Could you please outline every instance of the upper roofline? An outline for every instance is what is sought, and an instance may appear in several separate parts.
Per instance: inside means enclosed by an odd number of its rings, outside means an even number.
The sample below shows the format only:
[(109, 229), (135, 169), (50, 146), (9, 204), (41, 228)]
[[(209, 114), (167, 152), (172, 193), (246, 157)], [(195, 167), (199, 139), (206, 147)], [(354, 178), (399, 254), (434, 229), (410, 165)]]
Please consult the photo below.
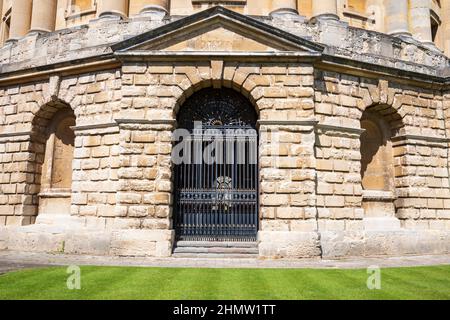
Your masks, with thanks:
[[(280, 39), (293, 43), (309, 52), (304, 54), (297, 52), (282, 54), (260, 54), (249, 57), (242, 53), (208, 53), (208, 55), (228, 60), (245, 61), (288, 61), (313, 63), (320, 68), (331, 69), (338, 69), (342, 72), (360, 74), (363, 69), (367, 76), (374, 77), (378, 76), (395, 78), (399, 81), (410, 81), (423, 86), (432, 87), (450, 85), (450, 69), (447, 62), (447, 68), (439, 69), (406, 61), (398, 60), (402, 67), (393, 67), (386, 64), (355, 60), (351, 56), (347, 57), (335, 53), (336, 48), (323, 45), (297, 35), (274, 26), (282, 26), (282, 21), (265, 18), (263, 22), (254, 17), (246, 16), (218, 6), (162, 25), (165, 21), (148, 31), (128, 39), (98, 46), (99, 50), (95, 55), (91, 55), (78, 57), (76, 49), (71, 60), (56, 61), (39, 65), (32, 60), (27, 61), (26, 67), (15, 69), (13, 64), (4, 64), (0, 69), (9, 70), (0, 74), (0, 85), (27, 81), (31, 79), (44, 78), (52, 74), (73, 74), (88, 70), (98, 70), (120, 66), (120, 62), (127, 54), (128, 49), (128, 59), (133, 59), (166, 61), (199, 60), (205, 59), (205, 55), (200, 53), (169, 53), (161, 54), (141, 53), (139, 58), (136, 54), (131, 54), (132, 49), (158, 38), (183, 29), (200, 21), (216, 18), (240, 24)], [(89, 37), (90, 26), (77, 30), (66, 30), (65, 33), (74, 37), (78, 36), (78, 32), (82, 32), (81, 36)], [(46, 36), (37, 36), (36, 41), (42, 39), (43, 43), (53, 43), (47, 34)], [(18, 42), (17, 47), (10, 47), (9, 51), (16, 51), (29, 42)], [(106, 22), (105, 25), (96, 25), (107, 30), (116, 26)], [(123, 26), (127, 27), (130, 22), (118, 22), (117, 26)], [(303, 23), (296, 23), (293, 27), (309, 27)], [(53, 34), (53, 38), (64, 39), (60, 34)], [(83, 50), (91, 52), (96, 47), (87, 47)], [(428, 69), (434, 70), (432, 74), (420, 71)], [(34, 54), (43, 50), (33, 52), (32, 59), (36, 58)], [(100, 30), (94, 29), (95, 33), (100, 35)], [(402, 43), (397, 38), (395, 43)], [(385, 57), (379, 56), (380, 62)], [(338, 25), (338, 27), (344, 28), (346, 26)]]

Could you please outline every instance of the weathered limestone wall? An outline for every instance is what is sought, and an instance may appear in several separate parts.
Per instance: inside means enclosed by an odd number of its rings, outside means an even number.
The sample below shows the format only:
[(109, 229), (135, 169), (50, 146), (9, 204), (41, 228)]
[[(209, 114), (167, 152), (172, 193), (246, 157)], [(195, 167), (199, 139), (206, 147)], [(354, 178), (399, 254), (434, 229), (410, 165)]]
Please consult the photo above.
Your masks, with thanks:
[[(348, 186), (348, 192), (357, 198), (350, 197), (348, 202), (340, 201), (341, 205), (348, 208), (353, 203), (359, 207), (360, 188), (359, 120), (364, 109), (374, 105), (388, 105), (401, 116), (403, 124), (394, 138), (394, 149), (396, 181), (396, 190), (399, 197), (396, 203), (399, 218), (406, 219), (448, 218), (448, 206), (444, 205), (444, 200), (449, 199), (447, 162), (448, 156), (446, 150), (447, 139), (443, 114), (442, 97), (440, 92), (408, 87), (403, 87), (391, 82), (377, 81), (325, 72), (318, 72), (316, 80), (319, 89), (316, 93), (316, 112), (320, 128), (326, 129), (320, 140), (318, 155), (322, 155), (325, 161), (318, 162), (318, 170), (333, 171), (340, 177), (325, 175), (323, 179), (345, 185), (344, 177), (355, 183), (352, 188)], [(334, 130), (343, 132), (333, 141), (326, 132)], [(350, 150), (343, 153), (334, 148)], [(324, 186), (324, 190), (331, 192), (332, 188)], [(334, 156), (339, 163), (333, 163)], [(319, 188), (322, 181), (319, 174)], [(337, 174), (342, 171), (346, 174)], [(383, 110), (389, 110), (386, 106)], [(353, 189), (354, 193), (349, 192)]]
[(280, 257), (284, 256), (299, 257), (313, 256), (318, 254), (318, 240), (315, 201), (316, 200), (314, 143), (315, 139), (314, 126), (313, 83), (314, 84), (312, 65), (303, 64), (285, 66), (263, 66), (261, 70), (262, 75), (256, 75), (252, 78), (255, 83), (265, 83), (266, 87), (262, 90), (263, 96), (257, 103), (260, 110), (260, 158), (261, 200), (260, 251), (261, 255), (269, 257)]
[[(275, 140), (265, 146), (261, 160), (262, 194), (261, 250), (265, 256), (283, 256), (304, 257), (318, 254), (318, 247), (315, 218), (315, 199), (314, 121), (301, 121), (313, 117), (313, 67), (306, 65), (279, 66), (274, 64), (224, 63), (219, 61), (209, 64), (125, 64), (122, 69), (123, 74), (113, 71), (65, 78), (61, 80), (59, 97), (69, 102), (77, 117), (72, 196), (72, 216), (80, 218), (75, 221), (67, 220), (79, 227), (95, 228), (99, 230), (139, 228), (139, 232), (120, 233), (108, 252), (133, 255), (144, 252), (148, 255), (162, 255), (170, 253), (171, 241), (172, 214), (171, 203), (171, 133), (177, 110), (187, 96), (196, 90), (212, 85), (231, 87), (241, 91), (256, 105), (260, 115), (262, 136), (266, 130), (274, 131)], [(53, 241), (65, 241), (65, 251), (85, 252), (90, 249), (65, 236), (71, 232), (60, 233), (58, 240), (49, 240), (49, 249), (60, 248)], [(143, 249), (142, 241), (146, 243), (158, 233), (167, 241), (155, 241), (155, 250)], [(56, 224), (54, 217), (39, 217), (36, 229), (45, 224)], [(20, 240), (14, 236), (13, 248), (34, 238), (29, 235)], [(5, 190), (12, 184), (3, 174)], [(1, 212), (9, 212), (12, 206), (4, 205)], [(311, 244), (306, 247), (298, 239), (306, 239)], [(11, 97), (5, 96), (4, 100), (10, 102)], [(294, 119), (300, 119), (298, 123), (290, 123)], [(15, 123), (8, 117), (9, 125)], [(37, 231), (31, 228), (27, 234)], [(111, 125), (115, 121), (119, 126)], [(33, 113), (28, 120), (32, 121)]]
[[(398, 68), (410, 71), (415, 71), (432, 75), (438, 75), (444, 66), (447, 66), (448, 60), (445, 56), (424, 46), (419, 42), (408, 39), (406, 40), (393, 37), (384, 34), (362, 29), (351, 27), (344, 23), (332, 20), (319, 20), (315, 23), (306, 24), (301, 21), (278, 19), (264, 20), (264, 22), (284, 30), (301, 37), (308, 37), (318, 43), (327, 45), (326, 53), (343, 57), (350, 58), (356, 61), (363, 61), (380, 65)], [(419, 71), (418, 64), (422, 66)]]
[[(142, 64), (123, 65), (124, 79), (123, 98), (131, 106), (119, 115), (124, 119), (145, 119), (143, 123), (123, 125), (127, 127), (124, 149), (131, 154), (127, 160), (130, 165), (121, 172), (128, 188), (118, 196), (123, 198), (121, 207), (131, 215), (150, 218), (144, 220), (155, 229), (168, 229), (171, 225), (171, 180), (170, 159), (171, 145), (169, 141), (172, 128), (168, 124), (175, 120), (177, 110), (185, 99), (195, 91), (208, 86), (220, 86), (231, 87), (243, 93), (256, 105), (261, 119), (260, 128), (262, 139), (266, 132), (275, 131), (279, 138), (280, 143), (271, 144), (271, 140), (264, 146), (261, 159), (262, 192), (261, 197), (261, 249), (266, 256), (290, 255), (299, 257), (310, 255), (317, 249), (317, 243), (313, 243), (309, 249), (289, 240), (300, 237), (296, 232), (304, 231), (311, 232), (315, 230), (314, 217), (314, 167), (313, 146), (314, 140), (313, 123), (305, 123), (305, 128), (289, 124), (290, 119), (301, 119), (313, 116), (313, 67), (304, 65), (280, 66), (271, 64), (227, 63), (220, 61), (214, 61), (210, 63)], [(317, 233), (307, 233), (308, 237), (317, 240)], [(156, 163), (157, 170), (150, 168)], [(279, 151), (281, 158), (275, 158)]]
[(116, 193), (118, 189), (118, 178), (117, 171), (119, 167), (119, 131), (114, 122), (114, 114), (118, 113), (122, 106), (121, 97), (121, 75), (119, 70), (113, 70), (90, 74), (83, 74), (77, 77), (72, 77), (61, 80), (61, 88), (60, 97), (69, 103), (74, 110), (77, 121), (73, 167), (72, 204), (71, 215), (102, 217), (115, 217)]
[[(98, 130), (97, 125), (110, 124), (113, 120), (113, 113), (120, 111), (121, 87), (120, 73), (111, 71), (66, 78), (55, 84), (51, 82), (13, 86), (1, 90), (1, 120), (0, 137), (5, 143), (1, 144), (3, 169), (1, 173), (2, 189), (3, 194), (2, 199), (3, 224), (12, 225), (30, 224), (37, 213), (37, 196), (39, 192), (41, 167), (45, 146), (41, 132), (50, 118), (58, 109), (59, 101), (66, 103), (74, 110), (79, 128), (75, 142), (73, 183), (72, 187), (73, 195), (72, 215), (113, 216), (117, 186), (117, 175), (119, 148), (118, 129)], [(11, 217), (21, 215), (29, 218)], [(9, 195), (7, 203), (5, 195)]]
[(46, 65), (88, 57), (93, 57), (111, 52), (110, 45), (125, 39), (156, 28), (161, 26), (168, 22), (167, 20), (153, 20), (137, 17), (126, 22), (105, 19), (94, 21), (87, 25), (77, 27), (44, 34), (32, 34), (14, 43), (0, 48), (0, 68), (2, 73), (5, 72), (30, 68), (40, 65)]
[[(450, 86), (449, 88), (447, 84), (447, 88), (444, 90), (443, 95), (442, 108), (443, 106), (443, 114), (445, 121), (445, 133), (446, 137), (450, 137), (450, 123), (449, 119), (450, 113)], [(448, 152), (448, 150), (450, 146), (450, 141), (445, 147), (447, 151), (448, 156), (447, 158), (448, 164), (449, 162), (448, 167), (450, 167), (450, 155)], [(450, 220), (448, 220), (446, 222), (445, 228), (448, 230), (450, 226)], [(444, 205), (448, 205), (448, 201), (444, 201)], [(448, 212), (447, 214), (447, 219), (448, 219)], [(436, 226), (436, 228), (440, 228), (438, 227)]]
[(32, 122), (35, 113), (39, 110), (39, 106), (45, 103), (49, 90), (48, 83), (39, 82), (39, 83), (5, 87), (0, 89), (0, 142), (1, 163), (0, 178), (0, 217), (0, 225), (26, 225), (34, 222), (34, 217), (36, 213), (37, 193), (39, 192), (40, 170), (38, 163), (42, 163), (44, 150), (42, 143), (31, 142)]
[[(36, 251), (60, 251), (76, 253), (169, 256), (172, 241), (169, 200), (170, 192), (166, 192), (165, 202), (154, 191), (170, 190), (170, 130), (165, 136), (158, 130), (152, 132), (135, 130), (118, 121), (132, 106), (126, 103), (130, 93), (126, 88), (122, 91), (122, 70), (109, 70), (58, 79), (58, 89), (52, 88), (52, 84), (44, 82), (33, 85), (15, 86), (1, 90), (0, 128), (1, 154), (0, 188), (1, 192), (0, 219), (1, 225), (14, 226), (34, 224), (37, 215), (37, 224), (29, 228), (17, 229), (8, 241), (8, 248)], [(51, 96), (68, 104), (74, 110), (77, 121), (73, 166), (72, 203), (71, 212), (63, 212), (57, 215), (37, 214), (40, 185), (40, 175), (45, 143), (41, 138), (34, 143), (31, 133), (39, 131), (33, 121), (45, 126), (41, 118), (50, 119), (57, 108), (52, 106)], [(141, 156), (135, 155), (139, 143), (145, 144), (146, 153)], [(137, 207), (135, 198), (145, 195), (145, 206)], [(167, 232), (146, 232), (145, 229), (161, 229)], [(135, 176), (144, 169), (145, 177)], [(8, 229), (4, 229), (3, 237), (8, 234)], [(165, 142), (159, 145), (156, 140)], [(166, 204), (162, 207), (156, 204)]]
[[(416, 249), (426, 251), (429, 241), (436, 242), (436, 247), (443, 248), (448, 247), (449, 204), (447, 139), (443, 114), (442, 96), (440, 92), (404, 86), (383, 80), (379, 81), (327, 72), (316, 71), (316, 117), (319, 122), (316, 148), (317, 162), (317, 200), (319, 227), (322, 238), (323, 256), (356, 255), (381, 252), (390, 252), (394, 254), (409, 253)], [(378, 208), (376, 217), (370, 216), (363, 208), (364, 191), (361, 186), (360, 121), (362, 113), (366, 108), (378, 105), (381, 111), (393, 125), (396, 133), (393, 150), (395, 179), (394, 199), (382, 199), (395, 204), (395, 216)], [(447, 230), (447, 235), (440, 241), (427, 238), (425, 229), (432, 234), (438, 234), (443, 230)], [(409, 230), (423, 230), (424, 234), (409, 233)], [(391, 239), (391, 244), (382, 241), (383, 237)], [(402, 244), (409, 241), (411, 246)]]
[[(73, 172), (71, 217), (38, 216), (37, 224), (9, 233), (8, 248), (104, 254), (168, 256), (173, 242), (172, 211), (171, 133), (174, 128), (176, 114), (185, 99), (195, 91), (209, 86), (234, 88), (248, 97), (256, 107), (260, 117), (261, 216), (259, 237), (261, 256), (298, 258), (315, 256), (338, 257), (353, 255), (428, 253), (427, 248), (440, 252), (448, 250), (450, 199), (448, 188), (448, 124), (445, 120), (450, 95), (384, 80), (379, 81), (319, 70), (308, 64), (238, 63), (216, 61), (210, 62), (140, 63), (129, 61), (120, 69), (56, 78), (34, 84), (12, 86), (1, 90), (0, 127), (1, 174), (0, 219), (2, 225), (15, 226), (32, 224), (35, 218), (39, 191), (40, 165), (43, 160), (43, 141), (31, 139), (30, 132), (38, 130), (31, 122), (37, 118), (49, 119), (57, 107), (52, 107), (51, 96), (70, 105), (77, 119)], [(370, 220), (363, 208), (364, 192), (361, 187), (360, 120), (364, 109), (378, 105), (388, 106), (381, 109), (396, 127), (394, 146), (396, 213), (388, 220)], [(401, 114), (402, 126), (398, 121), (394, 114)]]

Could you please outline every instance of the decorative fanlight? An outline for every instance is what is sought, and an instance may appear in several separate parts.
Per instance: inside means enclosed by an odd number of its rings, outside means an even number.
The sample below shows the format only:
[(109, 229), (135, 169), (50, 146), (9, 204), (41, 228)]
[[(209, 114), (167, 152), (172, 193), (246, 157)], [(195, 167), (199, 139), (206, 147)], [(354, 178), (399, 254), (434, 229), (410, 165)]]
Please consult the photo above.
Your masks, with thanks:
[(180, 110), (177, 118), (179, 127), (191, 130), (194, 128), (194, 122), (200, 122), (205, 126), (228, 126), (232, 125), (247, 126), (251, 127), (255, 125), (257, 120), (257, 115), (252, 105), (239, 93), (231, 89), (204, 89), (192, 99), (187, 100)]

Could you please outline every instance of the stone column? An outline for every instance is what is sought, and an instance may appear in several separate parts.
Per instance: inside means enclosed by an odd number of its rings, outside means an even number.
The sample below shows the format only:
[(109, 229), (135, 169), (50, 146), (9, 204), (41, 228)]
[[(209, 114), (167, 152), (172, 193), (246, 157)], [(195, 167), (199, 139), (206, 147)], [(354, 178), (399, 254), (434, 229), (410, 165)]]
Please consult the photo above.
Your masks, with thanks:
[(10, 33), (8, 41), (12, 41), (17, 40), (22, 37), (26, 35), (30, 29), (32, 8), (32, 0), (14, 0), (12, 5), (11, 18)]
[(33, 0), (32, 13), (31, 24), (31, 28), (30, 32), (49, 32), (54, 31), (55, 27), (56, 19), (56, 14), (57, 0)]
[(98, 7), (97, 12), (99, 17), (112, 18), (124, 18), (127, 16), (128, 10), (128, 0), (103, 0), (98, 3)]
[(410, 36), (408, 24), (408, 0), (386, 0), (385, 3), (386, 14), (385, 19), (386, 33), (391, 35), (398, 36)]
[(450, 56), (450, 1), (446, 1), (442, 2), (442, 12), (441, 16), (443, 20), (441, 28), (442, 28), (443, 41), (444, 51), (447, 56)]
[[(1, 19), (3, 18), (3, 0), (0, 0), (0, 46), (2, 46), (4, 42), (4, 24)], [(1, 223), (0, 221), (0, 225), (1, 227)]]
[(143, 14), (153, 14), (166, 16), (169, 12), (169, 0), (147, 0), (143, 6), (140, 11)]
[(410, 29), (413, 36), (417, 40), (427, 44), (433, 44), (432, 38), (431, 25), (430, 0), (410, 0), (410, 6), (409, 19)]
[(275, 13), (291, 13), (298, 14), (297, 7), (297, 1), (295, 0), (273, 0), (272, 7), (272, 14)]
[(315, 17), (323, 19), (335, 20), (339, 20), (339, 17), (337, 13), (337, 0), (313, 0), (312, 3), (312, 16)]

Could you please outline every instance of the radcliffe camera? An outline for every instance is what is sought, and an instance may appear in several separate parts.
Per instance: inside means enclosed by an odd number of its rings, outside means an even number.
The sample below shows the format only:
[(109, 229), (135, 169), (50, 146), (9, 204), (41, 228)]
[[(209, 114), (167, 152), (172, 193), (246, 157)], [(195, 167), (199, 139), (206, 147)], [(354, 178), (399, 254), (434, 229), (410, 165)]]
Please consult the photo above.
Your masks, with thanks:
[(332, 311), (341, 305), (346, 315), (349, 309), (342, 302), (327, 309), (327, 300), (450, 300), (450, 0), (0, 0), (0, 300), (146, 300), (141, 309), (158, 319), (273, 318), (286, 319), (304, 314), (308, 300), (322, 300), (313, 310)]

